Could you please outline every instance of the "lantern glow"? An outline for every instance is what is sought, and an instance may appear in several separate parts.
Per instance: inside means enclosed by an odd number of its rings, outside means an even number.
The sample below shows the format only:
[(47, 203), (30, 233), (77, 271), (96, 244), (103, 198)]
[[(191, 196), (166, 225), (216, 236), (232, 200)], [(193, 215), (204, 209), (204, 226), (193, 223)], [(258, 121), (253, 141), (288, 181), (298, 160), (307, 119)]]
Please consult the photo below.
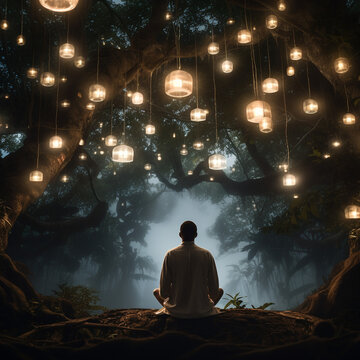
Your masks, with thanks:
[(84, 139), (81, 139), (79, 142), (79, 146), (83, 146), (85, 143)]
[(65, 99), (61, 101), (60, 106), (63, 108), (69, 108), (70, 106), (70, 101), (66, 99)]
[(222, 71), (225, 73), (231, 73), (233, 70), (233, 62), (229, 60), (225, 60), (224, 62), (223, 60), (222, 67)]
[(262, 89), (264, 93), (274, 93), (278, 91), (279, 89), (279, 84), (276, 78), (266, 78), (262, 83)]
[(348, 205), (345, 209), (345, 218), (348, 219), (359, 219), (360, 217), (360, 207), (356, 205)]
[(61, 137), (56, 135), (54, 136), (52, 136), (49, 141), (49, 147), (52, 149), (58, 149), (62, 148), (63, 144), (63, 141)]
[(343, 57), (340, 57), (336, 59), (334, 63), (334, 67), (336, 72), (342, 74), (342, 73), (346, 73), (349, 70), (350, 66), (349, 61), (347, 58)]
[(72, 44), (68, 43), (65, 43), (61, 45), (59, 49), (59, 56), (64, 59), (70, 59), (74, 57), (75, 53), (75, 48)]
[(21, 34), (22, 35), (18, 35), (16, 39), (17, 45), (21, 46), (25, 45), (25, 41), (26, 43), (25, 37)]
[(146, 125), (145, 129), (145, 133), (148, 135), (152, 135), (155, 134), (155, 126), (151, 124), (147, 124), (149, 125)]
[(193, 175), (193, 171), (192, 170), (188, 170), (187, 174), (190, 176)]
[(211, 55), (215, 55), (219, 53), (219, 44), (216, 42), (211, 42), (208, 46), (208, 53)]
[(68, 175), (62, 175), (62, 177), (60, 179), (61, 182), (66, 183), (68, 182), (70, 178), (69, 177)]
[(303, 109), (306, 114), (313, 114), (318, 112), (318, 103), (313, 99), (309, 99), (311, 98), (307, 99), (303, 102)]
[(292, 66), (288, 66), (286, 70), (287, 76), (288, 76), (290, 77), (295, 75), (295, 68)]
[(64, 74), (63, 77), (62, 75), (60, 79), (61, 81), (61, 82), (65, 83), (67, 80), (67, 78)]
[(200, 140), (196, 140), (195, 142), (194, 140), (193, 147), (196, 150), (203, 150), (204, 148), (204, 143)]
[(105, 137), (105, 145), (109, 147), (112, 147), (117, 145), (117, 140), (116, 136), (112, 135), (109, 135)]
[(134, 152), (133, 148), (124, 144), (122, 144), (113, 148), (112, 153), (112, 160), (115, 162), (126, 163), (133, 162), (134, 156)]
[(207, 110), (199, 108), (194, 108), (190, 113), (190, 117), (191, 121), (198, 122), (204, 121), (206, 120), (206, 116), (208, 112)]
[(77, 5), (79, 1), (80, 0), (39, 0), (40, 4), (45, 8), (52, 11), (57, 12), (65, 12), (73, 10)]
[(227, 19), (226, 24), (229, 25), (233, 25), (235, 23), (235, 19), (231, 17)]
[(282, 164), (281, 164), (278, 166), (280, 170), (284, 171), (286, 173), (288, 170), (288, 164), (284, 163)]
[(146, 171), (150, 171), (152, 167), (150, 163), (146, 163), (144, 166), (144, 168)]
[(256, 100), (247, 105), (246, 109), (246, 113), (247, 119), (249, 122), (256, 123), (261, 123), (259, 122), (265, 119), (270, 122), (272, 118), (271, 109), (270, 105), (267, 102), (259, 100)]
[(299, 47), (295, 47), (291, 49), (290, 54), (290, 59), (296, 61), (300, 60), (301, 58), (302, 60), (302, 51)]
[(283, 185), (286, 186), (295, 186), (296, 184), (296, 177), (293, 175), (289, 173), (286, 173), (283, 177)]
[(141, 105), (143, 102), (143, 94), (137, 91), (133, 93), (131, 99), (133, 104), (136, 105)]
[(343, 115), (343, 123), (346, 125), (352, 125), (356, 123), (356, 119), (354, 114), (350, 113), (347, 113)]
[(286, 2), (285, 4), (284, 0), (279, 0), (277, 4), (278, 10), (281, 11), (285, 11), (286, 9)]
[(82, 56), (77, 56), (74, 61), (74, 63), (75, 67), (79, 68), (83, 68), (85, 65), (85, 58)]
[(1, 21), (0, 26), (2, 30), (6, 31), (8, 29), (9, 25), (8, 21), (5, 19)]
[(274, 15), (270, 15), (266, 17), (266, 27), (269, 29), (273, 29), (277, 28), (278, 24), (278, 20), (276, 16)]
[(208, 160), (209, 169), (214, 170), (222, 170), (226, 169), (227, 163), (226, 159), (223, 155), (219, 154), (213, 154), (215, 155), (211, 155)]
[(31, 79), (35, 79), (36, 78), (38, 74), (38, 70), (36, 68), (32, 67), (30, 67), (27, 71), (27, 78)]
[(98, 84), (94, 84), (90, 86), (89, 91), (89, 99), (94, 102), (100, 102), (105, 100), (106, 94), (106, 90), (102, 85)]
[(94, 110), (95, 108), (95, 104), (91, 103), (89, 103), (86, 105), (86, 109), (89, 110)]
[(264, 133), (268, 133), (272, 131), (272, 120), (268, 118), (262, 118), (259, 123), (259, 130)]
[(41, 171), (37, 170), (34, 170), (30, 172), (29, 177), (29, 181), (32, 182), (42, 182), (43, 180), (43, 173)]
[(45, 87), (50, 87), (54, 86), (55, 82), (55, 76), (50, 72), (45, 72), (41, 74), (40, 81), (41, 85)]
[(166, 76), (165, 83), (165, 93), (169, 96), (176, 98), (180, 98), (185, 97), (191, 95), (193, 88), (193, 80), (191, 74), (182, 70), (175, 70)]
[(79, 158), (81, 161), (85, 161), (87, 158), (87, 157), (86, 153), (81, 153), (79, 154)]
[(182, 156), (186, 156), (188, 153), (188, 151), (185, 144), (183, 144), (181, 150), (180, 149), (180, 153)]
[(247, 44), (251, 42), (252, 40), (252, 36), (250, 31), (246, 29), (243, 29), (238, 32), (237, 37), (238, 43), (243, 44)]

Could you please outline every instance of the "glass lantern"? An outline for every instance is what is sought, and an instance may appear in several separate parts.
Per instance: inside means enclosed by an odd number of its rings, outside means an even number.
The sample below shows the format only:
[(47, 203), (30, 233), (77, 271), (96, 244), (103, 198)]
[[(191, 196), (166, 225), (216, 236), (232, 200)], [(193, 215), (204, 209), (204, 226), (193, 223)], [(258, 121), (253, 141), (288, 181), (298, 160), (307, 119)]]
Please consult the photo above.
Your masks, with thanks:
[(334, 63), (334, 67), (336, 72), (342, 74), (340, 73), (344, 73), (348, 71), (350, 67), (349, 61), (347, 58), (343, 57), (340, 57), (336, 59)]
[(162, 156), (161, 153), (158, 153), (157, 156), (157, 160), (160, 161), (162, 160)]
[(83, 146), (85, 143), (84, 139), (80, 139), (79, 144), (79, 146)]
[(283, 177), (283, 185), (286, 186), (295, 186), (296, 184), (296, 177), (293, 175), (289, 173), (286, 173)]
[(60, 46), (59, 50), (59, 54), (61, 58), (66, 59), (70, 59), (74, 57), (75, 53), (75, 48), (72, 44), (68, 43), (64, 43), (64, 44)]
[(235, 23), (235, 19), (231, 17), (227, 19), (226, 24), (229, 25), (233, 25)]
[(45, 72), (41, 74), (40, 78), (40, 82), (42, 86), (46, 87), (50, 87), (54, 86), (55, 82), (55, 75), (50, 72)]
[(36, 68), (32, 67), (30, 67), (27, 71), (27, 78), (31, 79), (35, 79), (38, 75), (38, 70)]
[(285, 11), (286, 9), (286, 2), (285, 4), (284, 0), (279, 0), (277, 4), (278, 10), (281, 11)]
[(318, 103), (313, 99), (309, 99), (311, 98), (307, 99), (303, 102), (303, 109), (306, 114), (313, 114), (318, 112)]
[(68, 175), (65, 174), (61, 176), (60, 181), (64, 183), (70, 182), (69, 181), (70, 179)]
[(192, 170), (188, 170), (187, 174), (190, 176), (193, 175), (193, 171)]
[(259, 130), (264, 133), (268, 133), (272, 131), (272, 120), (268, 118), (264, 118), (260, 120), (259, 125)]
[(225, 73), (231, 73), (233, 70), (233, 62), (229, 60), (225, 60), (224, 62), (223, 60), (222, 67), (222, 71)]
[(185, 144), (183, 144), (181, 149), (180, 152), (181, 155), (186, 156), (188, 153), (188, 151)]
[(83, 68), (85, 65), (85, 58), (82, 56), (76, 56), (74, 62), (75, 67), (79, 68)]
[(105, 100), (106, 95), (106, 91), (105, 87), (99, 84), (94, 84), (90, 86), (89, 91), (89, 99), (94, 102), (100, 102)]
[(85, 161), (87, 158), (87, 154), (85, 153), (81, 153), (79, 154), (79, 158), (81, 161)]
[(18, 35), (16, 39), (17, 45), (21, 46), (25, 45), (25, 41), (26, 43), (25, 37), (21, 34), (22, 35)]
[(58, 149), (62, 148), (63, 144), (63, 141), (61, 137), (56, 135), (54, 136), (52, 136), (49, 141), (49, 147), (52, 149)]
[(226, 159), (223, 155), (219, 154), (213, 154), (215, 155), (211, 155), (208, 160), (209, 169), (214, 170), (222, 170), (226, 169), (227, 163)]
[(165, 16), (165, 20), (169, 21), (170, 20), (172, 19), (172, 15), (171, 11), (166, 11)]
[(65, 12), (73, 10), (77, 5), (79, 1), (80, 0), (39, 0), (40, 4), (45, 8), (52, 11), (57, 12)]
[(2, 30), (6, 31), (8, 29), (9, 25), (8, 21), (5, 19), (1, 21), (0, 26)]
[(295, 75), (295, 68), (292, 66), (288, 66), (286, 70), (287, 77), (288, 76), (290, 77)]
[(203, 150), (204, 148), (204, 144), (201, 140), (197, 140), (195, 141), (194, 141), (193, 145), (193, 149), (198, 150)]
[(117, 140), (116, 136), (112, 135), (109, 135), (105, 137), (105, 145), (109, 147), (112, 147), (117, 145)]
[(270, 15), (266, 17), (266, 27), (269, 29), (273, 29), (277, 28), (278, 24), (278, 20), (276, 16), (274, 15)]
[(155, 126), (151, 124), (147, 124), (149, 125), (146, 125), (145, 129), (145, 133), (148, 135), (152, 135), (155, 134)]
[(124, 144), (117, 146), (113, 148), (112, 153), (112, 160), (115, 162), (126, 163), (133, 162), (134, 155), (134, 151), (132, 147), (131, 147)]
[(343, 123), (346, 125), (351, 125), (355, 124), (356, 120), (355, 115), (351, 113), (346, 113), (345, 115), (344, 113), (343, 119)]
[(87, 110), (94, 110), (95, 108), (95, 104), (91, 103), (87, 103), (89, 104), (85, 104), (87, 105), (85, 106)]
[(62, 75), (60, 78), (60, 80), (63, 84), (64, 83), (67, 81), (67, 76), (66, 75)]
[(267, 119), (266, 120), (271, 122), (272, 118), (271, 109), (270, 105), (267, 102), (259, 100), (256, 100), (247, 105), (246, 109), (246, 113), (247, 119), (249, 122), (256, 123), (261, 123), (259, 122), (263, 120)]
[(146, 163), (144, 166), (144, 168), (146, 171), (150, 171), (152, 167), (150, 163)]
[(141, 105), (143, 102), (143, 94), (137, 91), (133, 93), (131, 99), (133, 104), (136, 105)]
[(70, 101), (66, 99), (65, 99), (61, 101), (60, 106), (63, 108), (69, 108), (70, 106)]
[(274, 93), (278, 91), (279, 89), (279, 84), (276, 78), (266, 78), (262, 83), (262, 89), (264, 93)]
[(341, 142), (339, 140), (335, 140), (330, 144), (334, 147), (337, 148), (341, 146)]
[(302, 60), (302, 51), (299, 47), (295, 47), (290, 50), (290, 59), (296, 61), (300, 60), (301, 58)]
[(289, 168), (288, 164), (284, 163), (278, 165), (279, 169), (286, 173), (288, 170), (288, 166)]
[(43, 180), (43, 173), (39, 170), (34, 170), (30, 172), (29, 177), (29, 181), (32, 182), (42, 182)]
[(206, 116), (208, 113), (208, 111), (204, 109), (198, 108), (194, 108), (190, 113), (190, 117), (191, 121), (198, 122), (204, 121), (206, 120)]
[(348, 205), (345, 209), (345, 218), (348, 219), (359, 219), (360, 217), (360, 207), (356, 205)]
[(165, 93), (169, 96), (176, 98), (182, 98), (191, 95), (193, 90), (193, 80), (191, 74), (182, 70), (175, 70), (166, 76), (165, 81)]
[(215, 55), (219, 53), (219, 43), (215, 42), (211, 42), (208, 46), (208, 53), (211, 55)]
[(251, 42), (252, 40), (252, 36), (250, 31), (246, 29), (243, 29), (239, 31), (237, 35), (238, 43), (243, 44), (247, 44)]

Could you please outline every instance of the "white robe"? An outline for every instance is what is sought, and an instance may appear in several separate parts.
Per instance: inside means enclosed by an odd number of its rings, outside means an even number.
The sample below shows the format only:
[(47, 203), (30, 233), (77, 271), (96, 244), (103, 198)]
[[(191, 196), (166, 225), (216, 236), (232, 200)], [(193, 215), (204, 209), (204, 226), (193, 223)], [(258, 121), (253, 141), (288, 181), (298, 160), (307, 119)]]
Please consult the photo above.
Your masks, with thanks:
[(160, 280), (160, 294), (165, 300), (163, 306), (165, 307), (156, 313), (158, 314), (165, 313), (180, 318), (197, 318), (210, 316), (220, 313), (219, 309), (215, 308), (211, 298), (217, 298), (219, 291), (219, 284), (217, 271), (214, 259), (211, 253), (207, 250), (195, 245), (193, 241), (183, 241), (181, 245), (167, 252), (163, 262)]

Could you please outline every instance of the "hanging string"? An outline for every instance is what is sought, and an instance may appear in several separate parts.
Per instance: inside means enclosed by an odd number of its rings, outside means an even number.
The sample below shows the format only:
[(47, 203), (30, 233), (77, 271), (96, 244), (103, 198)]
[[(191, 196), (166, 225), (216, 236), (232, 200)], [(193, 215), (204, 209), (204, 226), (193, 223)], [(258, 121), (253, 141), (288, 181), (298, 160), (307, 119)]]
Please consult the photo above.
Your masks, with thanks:
[(196, 86), (196, 105), (197, 109), (199, 107), (198, 96), (198, 65), (197, 52), (197, 48), (196, 35), (195, 38), (195, 70)]
[(260, 43), (256, 44), (259, 46), (257, 46), (258, 50), (259, 62), (260, 80), (260, 84), (262, 84), (263, 78), (262, 65), (262, 61), (261, 52)]
[(270, 79), (271, 75), (271, 68), (270, 57), (269, 48), (268, 37), (267, 40), (267, 52), (268, 62), (269, 76), (268, 76)]
[(309, 73), (308, 66), (308, 62), (306, 62), (306, 70), (307, 78), (308, 88), (309, 98), (311, 98), (311, 91), (310, 86)]
[(149, 104), (149, 117), (150, 117), (149, 121), (150, 125), (152, 121), (152, 77), (153, 71), (151, 71), (150, 74), (150, 87)]
[(112, 135), (113, 119), (113, 98), (111, 101), (110, 117), (110, 135)]
[(69, 40), (69, 15), (67, 15), (67, 32), (66, 41), (68, 44)]
[(246, 0), (244, 0), (244, 10), (245, 24), (247, 30), (248, 28), (247, 16), (246, 9)]
[(293, 42), (295, 48), (296, 46), (295, 35), (294, 26), (292, 29), (293, 38)]
[(180, 23), (178, 26), (178, 69), (181, 70), (181, 65), (180, 50), (180, 42), (181, 36)]
[[(60, 81), (58, 80), (57, 83), (56, 100), (56, 106), (55, 123), (55, 135), (57, 135), (57, 131), (58, 115), (58, 108), (59, 90), (59, 85)], [(61, 63), (59, 58), (58, 65), (58, 73), (57, 75), (58, 79), (60, 78), (60, 65)]]
[[(283, 101), (285, 116), (285, 140), (287, 155), (287, 163), (288, 169), (290, 166), (290, 151), (288, 137), (288, 125), (287, 106), (285, 88), (285, 79), (284, 72), (283, 55), (281, 55), (281, 59), (282, 79), (282, 86), (283, 92), (282, 90), (283, 97)], [(286, 52), (286, 46), (285, 48), (285, 54)]]
[(349, 103), (348, 95), (346, 85), (344, 81), (344, 89), (346, 98), (347, 108), (347, 112), (350, 112)]
[(214, 55), (212, 58), (212, 73), (213, 81), (214, 99), (214, 108), (215, 126), (215, 144), (217, 144), (218, 140), (218, 127), (217, 110), (217, 104), (216, 97), (217, 99), (216, 93), (216, 89), (215, 74), (215, 70)]
[(137, 80), (136, 78), (137, 85), (136, 89), (138, 92), (139, 86), (139, 69), (137, 69)]
[(41, 116), (42, 100), (42, 90), (40, 86), (39, 104), (38, 124), (37, 129), (37, 151), (36, 164), (36, 168), (37, 170), (39, 166), (39, 162), (40, 144), (40, 120)]
[(50, 73), (50, 58), (51, 54), (50, 56), (51, 50), (50, 51), (51, 47), (50, 38), (50, 33), (47, 34), (49, 34), (48, 49), (48, 70)]
[(100, 60), (99, 55), (99, 46), (100, 48), (99, 43), (99, 39), (98, 41), (97, 56), (97, 76), (96, 74), (97, 78), (96, 76), (97, 81), (96, 81), (98, 84), (99, 72), (99, 58)]
[[(125, 135), (126, 127), (126, 105), (127, 95), (125, 91), (124, 92), (124, 101), (123, 118), (123, 130), (122, 134), (124, 142), (125, 141), (125, 137), (126, 133)], [(125, 89), (127, 85), (126, 78), (126, 74), (125, 76)]]
[(224, 24), (224, 38), (225, 54), (225, 60), (229, 59), (228, 58), (227, 53), (227, 48), (226, 33), (226, 28)]

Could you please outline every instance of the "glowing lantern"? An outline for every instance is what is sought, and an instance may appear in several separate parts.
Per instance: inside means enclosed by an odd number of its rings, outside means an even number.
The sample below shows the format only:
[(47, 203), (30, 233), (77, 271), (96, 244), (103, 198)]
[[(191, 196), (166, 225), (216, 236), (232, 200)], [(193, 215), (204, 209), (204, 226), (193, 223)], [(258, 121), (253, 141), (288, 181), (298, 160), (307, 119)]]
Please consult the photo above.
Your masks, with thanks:
[(165, 14), (165, 20), (166, 20), (168, 21), (172, 19), (172, 13), (169, 11), (168, 10)]
[(127, 91), (127, 95), (130, 99), (131, 98), (133, 94), (132, 91), (128, 90), (130, 91)]
[(264, 93), (274, 93), (278, 91), (279, 87), (278, 81), (274, 78), (266, 78), (262, 83), (262, 89)]
[(318, 103), (313, 99), (309, 99), (311, 98), (307, 99), (303, 102), (303, 108), (304, 112), (308, 114), (312, 114), (317, 113), (318, 109)]
[(169, 96), (176, 98), (180, 98), (185, 97), (191, 95), (193, 88), (193, 80), (191, 74), (182, 70), (175, 70), (166, 76), (165, 83), (165, 93)]
[(283, 176), (283, 185), (286, 186), (295, 186), (296, 184), (296, 177), (294, 175), (287, 173)]
[(32, 67), (30, 67), (27, 71), (27, 78), (31, 79), (35, 79), (36, 78), (38, 74), (38, 70), (36, 68)]
[(69, 177), (68, 175), (63, 175), (60, 179), (61, 182), (66, 183), (68, 182), (70, 178)]
[(292, 66), (288, 66), (286, 70), (287, 76), (292, 77), (290, 76), (294, 76), (295, 72), (295, 68)]
[(300, 48), (296, 47), (295, 47), (291, 49), (290, 54), (290, 59), (293, 60), (297, 61), (298, 60), (302, 59), (302, 50)]
[(233, 70), (233, 62), (229, 60), (225, 60), (222, 64), (222, 71), (225, 73), (231, 73)]
[(204, 148), (204, 143), (200, 140), (196, 140), (193, 144), (193, 148), (196, 150), (203, 150)]
[(1, 21), (0, 26), (2, 30), (6, 31), (8, 29), (9, 25), (8, 21), (5, 19)]
[(62, 148), (63, 144), (63, 141), (61, 137), (56, 135), (54, 136), (52, 136), (49, 141), (49, 147), (53, 149), (58, 149)]
[(328, 153), (325, 153), (323, 156), (324, 159), (327, 159), (331, 157), (332, 156)]
[(210, 177), (209, 179), (212, 183), (214, 181), (214, 177)]
[(144, 168), (146, 171), (150, 171), (152, 167), (150, 163), (146, 163), (144, 166)]
[(52, 87), (55, 83), (55, 76), (50, 72), (45, 72), (41, 74), (40, 78), (40, 82), (42, 86), (47, 87)]
[(278, 166), (280, 170), (284, 171), (285, 172), (289, 171), (288, 170), (288, 164), (284, 163), (282, 164), (281, 164)]
[(137, 91), (138, 92), (133, 93), (131, 99), (133, 104), (138, 105), (142, 104), (143, 102), (143, 94)]
[(188, 170), (187, 174), (190, 176), (193, 175), (193, 171), (192, 170)]
[(79, 146), (82, 146), (86, 143), (85, 142), (82, 138), (79, 142)]
[(64, 74), (62, 77), (61, 75), (60, 81), (64, 83), (67, 81), (67, 78)]
[(162, 160), (162, 157), (160, 153), (158, 153), (157, 156), (157, 160), (160, 161)]
[(25, 41), (26, 43), (25, 37), (21, 34), (22, 35), (18, 35), (16, 39), (17, 45), (21, 46), (25, 45)]
[(219, 44), (216, 42), (211, 42), (208, 46), (208, 53), (211, 55), (215, 55), (219, 53)]
[(335, 140), (332, 142), (332, 146), (337, 148), (338, 147), (342, 146), (341, 145), (341, 142), (337, 140)]
[(83, 68), (85, 65), (85, 58), (82, 56), (77, 56), (74, 61), (74, 63), (75, 67), (79, 68)]
[(206, 120), (206, 116), (208, 113), (208, 111), (204, 109), (198, 108), (194, 108), (190, 113), (190, 117), (191, 121), (198, 122), (204, 121)]
[(249, 122), (256, 123), (261, 123), (259, 122), (265, 119), (271, 122), (272, 117), (270, 105), (267, 102), (259, 100), (256, 100), (247, 105), (246, 110), (247, 119)]
[(188, 153), (188, 151), (185, 144), (183, 144), (182, 147), (181, 151), (180, 149), (180, 154), (184, 156), (186, 156)]
[(344, 73), (348, 71), (350, 67), (349, 61), (348, 59), (343, 57), (340, 57), (335, 60), (334, 65), (335, 71), (338, 73)]
[(89, 99), (94, 102), (100, 102), (105, 100), (106, 94), (106, 90), (102, 85), (98, 84), (94, 84), (90, 86), (89, 91)]
[(117, 138), (113, 135), (109, 135), (105, 137), (105, 145), (110, 147), (118, 145), (117, 144)]
[(79, 158), (81, 161), (85, 161), (87, 158), (87, 157), (86, 153), (81, 153), (79, 154)]
[(356, 120), (355, 115), (351, 113), (346, 113), (343, 117), (343, 123), (346, 125), (351, 125), (355, 124)]
[(286, 3), (282, 0), (278, 1), (278, 5), (277, 3), (278, 9), (280, 11), (285, 11), (286, 9)]
[(132, 162), (134, 157), (134, 152), (133, 148), (124, 144), (117, 146), (113, 148), (112, 153), (112, 159), (114, 162), (127, 163)]
[(264, 133), (268, 133), (272, 131), (272, 120), (268, 118), (264, 118), (260, 120), (259, 125), (259, 130)]
[(299, 197), (299, 195), (295, 194), (293, 196), (294, 199), (298, 199)]
[(73, 45), (69, 43), (64, 43), (64, 44), (60, 46), (59, 50), (59, 54), (61, 58), (68, 59), (70, 59), (74, 57), (75, 53), (75, 49)]
[(62, 100), (60, 104), (62, 108), (66, 108), (70, 107), (70, 101), (65, 99), (63, 100)]
[(216, 170), (222, 170), (226, 169), (227, 164), (225, 163), (227, 162), (225, 157), (223, 155), (219, 154), (213, 154), (215, 155), (211, 155), (208, 160), (209, 169)]
[(238, 43), (243, 44), (247, 44), (251, 42), (252, 40), (252, 36), (250, 31), (246, 29), (243, 29), (239, 31), (237, 35)]
[(37, 170), (34, 170), (30, 172), (29, 178), (30, 182), (42, 182), (43, 180), (43, 173), (41, 171)]
[(152, 135), (155, 134), (155, 126), (151, 124), (147, 124), (149, 125), (146, 125), (145, 129), (145, 133), (148, 135)]
[(360, 217), (360, 207), (356, 205), (348, 205), (345, 209), (345, 218), (350, 219), (359, 219)]
[(86, 109), (89, 110), (94, 110), (95, 108), (95, 104), (91, 103), (89, 103), (86, 105)]
[(267, 15), (266, 22), (266, 27), (269, 29), (275, 29), (278, 25), (278, 20), (276, 16), (274, 15), (269, 15), (268, 17)]
[(45, 8), (52, 11), (57, 12), (65, 12), (73, 10), (77, 5), (79, 1), (80, 0), (39, 0), (40, 4)]
[(226, 24), (229, 25), (233, 25), (235, 23), (235, 19), (231, 17), (227, 19)]

